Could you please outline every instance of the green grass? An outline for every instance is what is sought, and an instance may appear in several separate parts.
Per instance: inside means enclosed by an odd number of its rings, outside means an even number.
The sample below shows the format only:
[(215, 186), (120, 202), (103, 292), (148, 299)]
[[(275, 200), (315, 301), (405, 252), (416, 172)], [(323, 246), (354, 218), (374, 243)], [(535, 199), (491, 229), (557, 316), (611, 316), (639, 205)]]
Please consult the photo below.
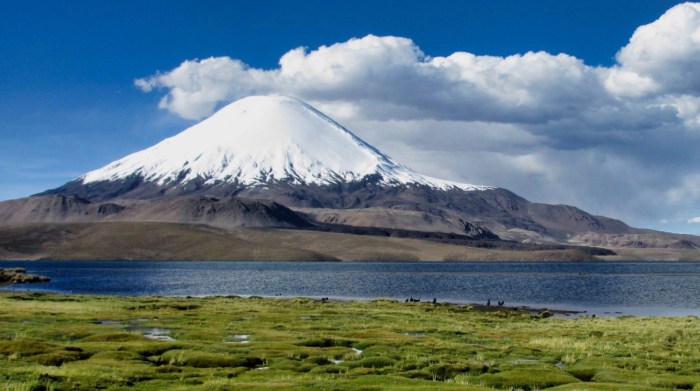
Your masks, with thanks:
[[(375, 300), (371, 302), (320, 302), (307, 299), (114, 297), (7, 293), (0, 295), (0, 390), (92, 390), (97, 389), (162, 390), (278, 390), (426, 390), (637, 390), (700, 389), (700, 320), (694, 317), (676, 318), (594, 318), (564, 319), (503, 311), (484, 312), (466, 307)], [(162, 341), (146, 338), (142, 331), (156, 328), (174, 340)]]

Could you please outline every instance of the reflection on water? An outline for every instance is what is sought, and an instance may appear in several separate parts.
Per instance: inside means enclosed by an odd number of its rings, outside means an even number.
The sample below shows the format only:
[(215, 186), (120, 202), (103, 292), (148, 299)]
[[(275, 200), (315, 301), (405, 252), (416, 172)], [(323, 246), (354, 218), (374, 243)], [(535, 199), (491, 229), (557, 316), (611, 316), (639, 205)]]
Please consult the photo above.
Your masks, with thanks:
[(700, 263), (666, 262), (564, 263), (491, 263), (481, 262), (459, 263), (377, 262), (371, 263), (259, 262), (146, 262), (35, 261), (31, 262), (1, 262), (2, 267), (24, 266), (29, 272), (50, 276), (52, 282), (10, 287), (4, 289), (25, 289), (94, 294), (191, 296), (220, 295), (300, 296), (365, 299), (387, 297), (402, 300), (411, 297), (431, 301), (466, 303), (504, 300), (507, 306), (527, 305), (541, 307), (584, 310), (601, 315), (618, 313), (642, 315), (700, 315)]

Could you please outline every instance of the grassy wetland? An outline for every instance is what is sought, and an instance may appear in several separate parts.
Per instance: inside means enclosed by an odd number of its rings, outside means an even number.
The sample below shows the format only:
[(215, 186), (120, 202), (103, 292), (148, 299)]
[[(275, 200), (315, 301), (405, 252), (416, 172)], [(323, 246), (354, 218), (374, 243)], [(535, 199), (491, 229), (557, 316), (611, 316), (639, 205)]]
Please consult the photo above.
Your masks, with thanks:
[(31, 293), (7, 293), (0, 295), (0, 390), (130, 389), (159, 390), (297, 389), (302, 390), (451, 390), (633, 390), (700, 389), (700, 319), (694, 317), (672, 318), (589, 318), (567, 319), (495, 308), (486, 311), (465, 306), (380, 300), (365, 302), (325, 302), (308, 299), (247, 298), (225, 297), (189, 298), (89, 296)]

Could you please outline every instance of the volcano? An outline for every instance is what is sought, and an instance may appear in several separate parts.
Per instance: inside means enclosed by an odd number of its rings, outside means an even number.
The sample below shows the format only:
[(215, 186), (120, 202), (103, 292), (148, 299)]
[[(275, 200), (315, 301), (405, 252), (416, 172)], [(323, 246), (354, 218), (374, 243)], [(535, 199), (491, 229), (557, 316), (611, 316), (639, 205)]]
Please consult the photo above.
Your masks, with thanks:
[(62, 186), (28, 198), (0, 203), (0, 225), (38, 223), (145, 222), (204, 224), (225, 229), (239, 227), (266, 227), (304, 229), (322, 229), (327, 231), (436, 239), (446, 241), (463, 239), (501, 241), (525, 244), (590, 245), (625, 247), (700, 247), (698, 238), (631, 228), (619, 220), (593, 215), (572, 206), (533, 203), (504, 188), (447, 181), (420, 174), (395, 161), (310, 105), (295, 98), (280, 96), (251, 96), (229, 104), (205, 120), (155, 145), (89, 172)]
[(404, 186), (425, 186), (440, 190), (457, 189), (467, 191), (493, 189), (489, 187), (446, 181), (422, 175), (396, 162), (359, 138), (327, 116), (298, 99), (280, 96), (252, 96), (237, 101), (223, 108), (209, 118), (176, 135), (142, 151), (137, 152), (84, 175), (69, 184), (49, 193), (81, 194), (90, 199), (109, 199), (121, 196), (129, 198), (146, 198), (172, 194), (176, 195), (213, 192), (217, 194), (232, 194), (248, 188), (279, 184), (294, 186), (342, 186), (368, 180), (387, 187)]

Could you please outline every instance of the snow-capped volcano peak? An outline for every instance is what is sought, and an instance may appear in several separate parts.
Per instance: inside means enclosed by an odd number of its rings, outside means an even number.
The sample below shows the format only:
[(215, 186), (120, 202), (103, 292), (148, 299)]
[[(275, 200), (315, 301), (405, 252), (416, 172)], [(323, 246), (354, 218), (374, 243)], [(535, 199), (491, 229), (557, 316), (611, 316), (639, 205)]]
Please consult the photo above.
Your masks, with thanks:
[(292, 184), (325, 185), (360, 180), (370, 175), (380, 175), (382, 183), (389, 185), (418, 184), (445, 189), (482, 190), (486, 187), (439, 180), (421, 175), (395, 162), (322, 113), (298, 99), (280, 96), (251, 96), (229, 104), (207, 119), (151, 147), (127, 156), (104, 167), (86, 174), (79, 179), (83, 184), (104, 181), (113, 181), (137, 175), (146, 181), (163, 185), (203, 180), (205, 184), (230, 183), (253, 186), (274, 182), (287, 182)]

